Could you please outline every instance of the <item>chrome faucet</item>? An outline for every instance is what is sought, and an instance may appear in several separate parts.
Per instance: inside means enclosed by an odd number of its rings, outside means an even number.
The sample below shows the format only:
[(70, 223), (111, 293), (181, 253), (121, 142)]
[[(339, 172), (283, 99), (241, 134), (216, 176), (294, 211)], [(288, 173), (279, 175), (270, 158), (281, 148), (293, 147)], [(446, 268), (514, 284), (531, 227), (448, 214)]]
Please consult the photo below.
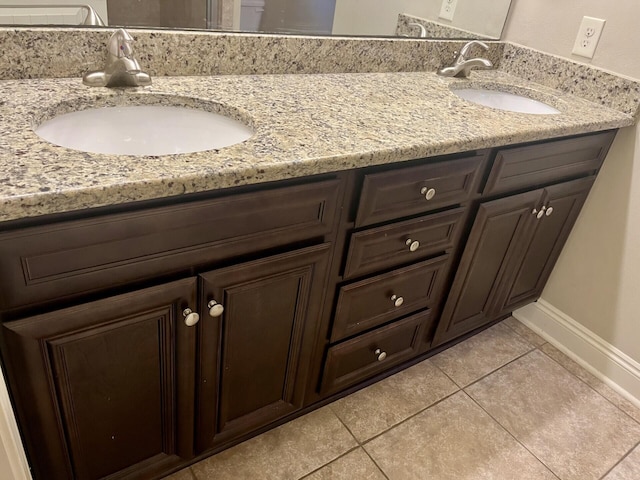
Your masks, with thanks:
[(488, 45), (480, 41), (476, 40), (469, 42), (463, 46), (457, 58), (452, 66), (441, 68), (437, 73), (442, 76), (467, 78), (473, 68), (490, 68), (494, 66), (488, 59), (482, 58), (476, 58), (468, 59), (466, 58), (471, 48), (475, 45), (482, 47), (485, 51), (489, 49)]
[(117, 29), (110, 38), (107, 44), (108, 51), (106, 64), (104, 70), (87, 72), (83, 77), (83, 83), (88, 86), (103, 87), (110, 87), (144, 86), (151, 84), (151, 77), (146, 73), (141, 71), (141, 67), (133, 55), (133, 49), (131, 44), (134, 40), (126, 30), (122, 29)]
[(408, 26), (413, 27), (418, 27), (420, 31), (419, 36), (421, 38), (426, 38), (427, 36), (427, 30), (425, 26), (419, 23), (413, 22), (411, 23), (409, 23)]

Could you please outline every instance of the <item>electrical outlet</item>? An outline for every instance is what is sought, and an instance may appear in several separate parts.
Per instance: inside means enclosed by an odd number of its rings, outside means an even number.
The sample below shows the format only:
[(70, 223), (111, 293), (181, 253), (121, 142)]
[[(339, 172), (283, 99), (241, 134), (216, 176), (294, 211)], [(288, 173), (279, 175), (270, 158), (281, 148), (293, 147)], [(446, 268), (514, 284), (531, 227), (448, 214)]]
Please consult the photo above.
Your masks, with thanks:
[(588, 58), (593, 58), (596, 48), (605, 24), (606, 20), (585, 16), (584, 16), (582, 20), (574, 46), (572, 53), (581, 56)]
[(457, 5), (457, 0), (443, 0), (440, 13), (439, 12), (439, 17), (448, 20), (452, 21), (454, 17), (454, 13)]

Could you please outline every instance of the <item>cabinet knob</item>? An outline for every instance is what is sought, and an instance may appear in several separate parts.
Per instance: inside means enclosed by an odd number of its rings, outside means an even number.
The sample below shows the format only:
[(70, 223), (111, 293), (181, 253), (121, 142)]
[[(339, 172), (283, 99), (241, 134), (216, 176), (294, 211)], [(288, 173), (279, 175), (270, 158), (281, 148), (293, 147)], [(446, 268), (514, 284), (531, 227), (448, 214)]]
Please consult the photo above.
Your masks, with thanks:
[(436, 189), (432, 188), (423, 187), (420, 192), (421, 194), (425, 196), (426, 200), (430, 200), (434, 198), (436, 194)]
[(538, 220), (542, 218), (545, 214), (545, 210), (548, 209), (544, 206), (542, 206), (540, 210), (538, 210), (535, 208), (533, 209), (532, 214), (535, 215)]
[(194, 312), (189, 308), (185, 308), (182, 313), (185, 319), (185, 324), (189, 327), (196, 325), (199, 321), (199, 314)]
[(374, 354), (376, 355), (377, 359), (377, 361), (382, 361), (386, 359), (387, 355), (387, 353), (378, 348), (378, 349), (375, 350)]
[(409, 250), (412, 252), (414, 252), (418, 249), (420, 245), (419, 241), (416, 241), (409, 238), (409, 239), (406, 240), (406, 245), (409, 246)]
[(545, 216), (546, 215), (548, 217), (552, 214), (554, 210), (553, 207), (549, 206), (546, 210)]
[(209, 315), (212, 317), (217, 317), (221, 316), (224, 311), (224, 306), (214, 300), (212, 300), (208, 302), (207, 306), (209, 309)]
[(393, 303), (395, 307), (399, 307), (403, 305), (404, 301), (403, 297), (399, 296), (398, 296), (394, 294), (394, 295), (391, 296), (391, 300)]

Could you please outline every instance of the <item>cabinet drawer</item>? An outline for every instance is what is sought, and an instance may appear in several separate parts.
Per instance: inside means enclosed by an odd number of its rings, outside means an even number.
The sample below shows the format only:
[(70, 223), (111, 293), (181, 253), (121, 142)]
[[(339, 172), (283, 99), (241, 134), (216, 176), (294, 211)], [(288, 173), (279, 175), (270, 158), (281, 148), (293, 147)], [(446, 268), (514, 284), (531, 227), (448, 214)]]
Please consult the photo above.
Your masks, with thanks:
[(338, 297), (336, 312), (331, 338), (332, 342), (354, 335), (405, 315), (435, 304), (440, 298), (449, 263), (449, 255), (444, 255), (437, 258), (418, 263), (341, 287)]
[[(469, 200), (473, 194), (477, 193), (489, 152), (481, 153), (467, 157), (386, 172), (365, 175), (355, 226), (359, 227), (449, 206)], [(433, 196), (428, 200), (425, 193), (432, 189)]]
[(2, 285), (0, 308), (7, 309), (68, 297), (188, 269), (193, 265), (204, 264), (326, 234), (333, 228), (340, 180), (328, 180), (319, 182), (187, 203), (28, 228), (0, 234), (0, 281)]
[[(423, 333), (431, 320), (431, 312), (427, 310), (417, 314), (329, 348), (322, 383), (322, 393), (326, 393), (341, 390), (413, 357), (418, 354)], [(384, 358), (380, 357), (384, 352)]]
[(576, 176), (592, 174), (599, 169), (615, 136), (615, 130), (594, 135), (548, 142), (542, 144), (503, 149), (498, 152), (491, 172), (484, 190), (484, 194), (493, 194), (546, 184), (570, 178)]
[(344, 275), (345, 279), (351, 278), (422, 259), (444, 251), (453, 247), (457, 242), (462, 230), (467, 211), (465, 207), (452, 210), (389, 225), (366, 230), (352, 234)]

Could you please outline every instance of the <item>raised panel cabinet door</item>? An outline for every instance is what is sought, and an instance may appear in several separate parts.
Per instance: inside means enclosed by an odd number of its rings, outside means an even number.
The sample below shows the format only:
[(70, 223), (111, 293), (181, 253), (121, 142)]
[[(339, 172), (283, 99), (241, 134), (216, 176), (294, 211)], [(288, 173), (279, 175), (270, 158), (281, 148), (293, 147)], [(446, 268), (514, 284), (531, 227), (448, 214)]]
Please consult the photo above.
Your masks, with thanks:
[(199, 348), (197, 418), (197, 449), (202, 451), (263, 426), (301, 408), (311, 352), (318, 327), (320, 307), (324, 294), (330, 245), (324, 244), (201, 274), (201, 303), (204, 307), (199, 328)]
[(501, 295), (499, 301), (499, 313), (507, 313), (539, 297), (554, 266), (594, 182), (595, 177), (586, 178), (545, 188), (545, 194), (542, 208), (545, 214), (536, 220), (536, 229), (529, 246), (524, 256), (516, 266), (512, 275), (505, 279), (505, 287), (501, 289)]
[(187, 327), (182, 313), (188, 308), (196, 309), (197, 279), (192, 278), (4, 324), (5, 359), (10, 379), (10, 385), (35, 479), (148, 478), (181, 463), (193, 455), (193, 432), (196, 329)]
[(526, 250), (533, 230), (535, 226), (533, 210), (541, 206), (543, 189), (486, 202), (480, 205), (440, 320), (436, 332), (433, 345), (438, 345), (490, 322), (495, 319), (495, 298), (499, 290), (502, 278), (511, 271), (510, 266), (520, 258)]

